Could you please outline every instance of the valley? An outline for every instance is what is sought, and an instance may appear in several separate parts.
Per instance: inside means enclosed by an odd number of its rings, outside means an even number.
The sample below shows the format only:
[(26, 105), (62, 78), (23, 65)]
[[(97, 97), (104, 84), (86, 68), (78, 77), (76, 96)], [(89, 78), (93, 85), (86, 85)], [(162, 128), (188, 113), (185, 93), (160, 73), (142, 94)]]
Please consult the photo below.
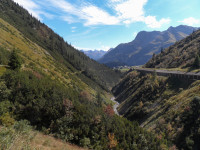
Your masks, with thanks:
[[(177, 147), (177, 149), (195, 149), (191, 147), (200, 147), (196, 140), (200, 135), (195, 131), (199, 129), (199, 118), (197, 117), (199, 114), (199, 95), (200, 82), (199, 81), (199, 68), (197, 59), (199, 56), (199, 43), (196, 41), (199, 37), (199, 32), (198, 30), (185, 39), (166, 49), (161, 53), (157, 55), (148, 62), (142, 67), (133, 67), (113, 90), (112, 90), (117, 100), (120, 104), (118, 108), (119, 114), (131, 120), (137, 120), (140, 126), (163, 137), (164, 137), (173, 142)], [(183, 60), (183, 50), (187, 56)], [(156, 64), (163, 64), (161, 65), (148, 65), (154, 62)], [(178, 59), (171, 61), (173, 57), (177, 57)], [(179, 52), (176, 56), (174, 55), (174, 51)], [(191, 47), (186, 47), (189, 43)], [(183, 63), (177, 63), (177, 61), (181, 61)]]
[(117, 108), (119, 107), (119, 104), (116, 100), (115, 102), (115, 97), (112, 97), (111, 100), (112, 101), (114, 102), (113, 109), (116, 115), (119, 115)]
[[(51, 15), (40, 10), (44, 3), (32, 0), (18, 4), (15, 0), (0, 0), (0, 149), (4, 150), (27, 149), (42, 149), (93, 150), (198, 150), (200, 146), (200, 34), (199, 28), (185, 25), (170, 27), (162, 31), (141, 31), (135, 34), (135, 39), (128, 43), (120, 44), (107, 52), (103, 51), (81, 51), (65, 40), (73, 41), (77, 39), (76, 43), (80, 43), (79, 36), (83, 41), (93, 37), (89, 44), (93, 46), (98, 43), (98, 49), (107, 48), (96, 36), (103, 37), (105, 43), (112, 42), (106, 35), (109, 28), (101, 28), (103, 25), (102, 18), (111, 17), (106, 21), (106, 25), (114, 26), (114, 21), (118, 26), (112, 32), (113, 36), (126, 21), (126, 30), (131, 28), (130, 20), (126, 20), (119, 10), (123, 7), (118, 6), (122, 1), (113, 1), (105, 6), (109, 7), (114, 2), (118, 17), (112, 16), (93, 5), (86, 8), (89, 3), (82, 3), (76, 7), (76, 3), (71, 4), (68, 0), (57, 1), (50, 1), (45, 8), (50, 12), (57, 8), (53, 6), (64, 8), (65, 13), (72, 14), (64, 18), (68, 23), (61, 37), (57, 32), (63, 27), (57, 19), (64, 19), (60, 12), (55, 12)], [(154, 16), (139, 16), (140, 20), (149, 27), (161, 25), (167, 19), (155, 20), (153, 25), (147, 20)], [(58, 28), (51, 28), (45, 24), (46, 20), (50, 24), (55, 23)], [(37, 8), (38, 17), (44, 17), (44, 20), (36, 17), (32, 10)], [(91, 10), (104, 16), (93, 17), (95, 13), (87, 14)], [(91, 17), (90, 19), (80, 25), (79, 19), (82, 21)], [(76, 21), (71, 18), (77, 15), (81, 15), (76, 17)], [(31, 7), (24, 9), (31, 4), (36, 4)], [(94, 17), (98, 20), (96, 24)], [(66, 37), (66, 33), (71, 34)], [(53, 15), (59, 15), (57, 18)]]

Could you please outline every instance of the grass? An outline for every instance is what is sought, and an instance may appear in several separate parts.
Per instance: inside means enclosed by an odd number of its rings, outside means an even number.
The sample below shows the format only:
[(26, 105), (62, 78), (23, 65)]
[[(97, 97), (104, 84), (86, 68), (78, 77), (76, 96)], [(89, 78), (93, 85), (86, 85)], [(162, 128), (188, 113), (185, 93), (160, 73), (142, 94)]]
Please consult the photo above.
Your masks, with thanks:
[(37, 131), (34, 131), (31, 126), (27, 125), (25, 121), (19, 121), (21, 122), (17, 122), (12, 126), (8, 127), (2, 126), (0, 126), (0, 149), (5, 150), (22, 150), (20, 149), (27, 150), (87, 150), (77, 146), (67, 143), (48, 135), (45, 135)]
[[(15, 48), (16, 49), (18, 49), (18, 52), (21, 57), (24, 61), (23, 69), (31, 71), (30, 70), (34, 71), (38, 70), (45, 74), (49, 75), (53, 80), (57, 80), (65, 85), (65, 86), (70, 87), (75, 87), (80, 90), (85, 90), (89, 91), (91, 95), (96, 95), (96, 89), (92, 88), (85, 83), (79, 76), (79, 74), (77, 70), (70, 64), (68, 64), (65, 66), (61, 63), (60, 62), (55, 60), (47, 51), (38, 45), (27, 38), (23, 37), (25, 36), (15, 28), (2, 19), (0, 17), (0, 34), (1, 32), (0, 41), (0, 46), (10, 51)], [(0, 74), (1, 76), (4, 72), (6, 68), (0, 68)], [(31, 65), (34, 64), (34, 66)]]
[(62, 141), (62, 140), (57, 139), (51, 136), (45, 135), (41, 133), (37, 133), (33, 140), (31, 141), (30, 145), (31, 149), (42, 150), (87, 150), (83, 148), (81, 148), (79, 147)]

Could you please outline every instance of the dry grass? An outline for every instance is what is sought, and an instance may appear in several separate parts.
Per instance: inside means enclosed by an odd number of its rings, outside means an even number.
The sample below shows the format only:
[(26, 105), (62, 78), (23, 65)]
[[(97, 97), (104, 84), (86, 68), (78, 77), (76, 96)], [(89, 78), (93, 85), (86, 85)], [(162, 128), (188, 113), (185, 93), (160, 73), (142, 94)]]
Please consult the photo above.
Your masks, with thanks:
[(31, 149), (42, 150), (86, 150), (86, 149), (78, 147), (79, 146), (72, 145), (68, 143), (64, 142), (63, 141), (50, 136), (41, 134), (42, 133), (37, 133), (37, 134), (33, 140), (32, 140), (30, 145)]
[(88, 150), (69, 143), (67, 143), (61, 140), (48, 135), (45, 135), (37, 131), (35, 131), (26, 126), (23, 127), (23, 131), (18, 131), (13, 128), (0, 126), (0, 131), (1, 135), (0, 140), (0, 149), (5, 150), (49, 150)]

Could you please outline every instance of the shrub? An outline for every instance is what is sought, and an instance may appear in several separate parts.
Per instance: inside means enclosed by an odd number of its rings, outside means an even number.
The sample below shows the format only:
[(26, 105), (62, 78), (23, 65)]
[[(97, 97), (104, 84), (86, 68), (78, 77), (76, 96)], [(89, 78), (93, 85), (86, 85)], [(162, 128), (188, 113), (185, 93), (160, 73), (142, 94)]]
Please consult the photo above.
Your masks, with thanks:
[(20, 58), (17, 54), (16, 50), (13, 50), (13, 52), (11, 54), (9, 65), (12, 70), (19, 70), (21, 67), (21, 59)]
[(9, 96), (11, 92), (7, 87), (5, 84), (5, 82), (1, 81), (0, 84), (0, 101), (6, 100)]
[(4, 113), (0, 118), (0, 123), (5, 126), (10, 126), (14, 124), (15, 120), (11, 117), (9, 113), (7, 112), (8, 113)]
[(194, 61), (193, 66), (195, 68), (199, 68), (200, 66), (200, 58), (197, 54), (196, 57)]
[(80, 140), (80, 145), (84, 147), (89, 147), (90, 145), (90, 139), (88, 138), (84, 138)]
[(17, 149), (31, 149), (30, 147), (30, 143), (33, 138), (34, 138), (36, 134), (33, 132), (32, 131), (32, 127), (28, 125), (28, 122), (23, 120), (24, 121), (15, 122), (15, 124), (9, 127), (2, 127), (0, 131), (0, 149), (4, 150)]
[(12, 103), (11, 105), (10, 101), (7, 100), (5, 101), (0, 102), (0, 116), (4, 114), (9, 112), (12, 107)]

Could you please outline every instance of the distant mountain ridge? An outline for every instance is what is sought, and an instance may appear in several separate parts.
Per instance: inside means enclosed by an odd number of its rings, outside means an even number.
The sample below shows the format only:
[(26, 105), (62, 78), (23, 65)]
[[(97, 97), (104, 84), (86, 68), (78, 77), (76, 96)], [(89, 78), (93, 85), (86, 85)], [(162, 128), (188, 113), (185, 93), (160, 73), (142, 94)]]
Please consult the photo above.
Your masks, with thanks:
[(186, 38), (176, 43), (168, 48), (167, 48), (159, 54), (151, 58), (145, 65), (145, 67), (150, 68), (191, 68), (193, 67), (196, 56), (199, 56), (200, 52), (199, 47), (200, 49), (200, 30), (198, 30), (196, 31)]
[(107, 51), (101, 50), (92, 50), (84, 51), (86, 50), (81, 50), (81, 52), (82, 52), (86, 55), (92, 59), (97, 61), (98, 60), (105, 55)]
[(172, 45), (176, 42), (181, 40), (189, 35), (193, 32), (197, 30), (198, 28), (188, 26), (184, 25), (179, 25), (181, 26), (174, 27), (170, 27), (166, 30), (162, 32), (160, 31), (154, 31), (150, 32), (144, 31), (139, 32), (134, 40), (128, 43), (121, 44), (119, 45), (115, 48), (105, 54), (99, 61), (101, 63), (108, 64), (106, 65), (112, 64), (114, 68), (115, 64), (118, 66), (118, 64), (125, 64), (131, 66), (138, 65), (142, 65), (146, 63), (152, 56), (154, 53), (157, 54), (164, 48), (166, 48)]

